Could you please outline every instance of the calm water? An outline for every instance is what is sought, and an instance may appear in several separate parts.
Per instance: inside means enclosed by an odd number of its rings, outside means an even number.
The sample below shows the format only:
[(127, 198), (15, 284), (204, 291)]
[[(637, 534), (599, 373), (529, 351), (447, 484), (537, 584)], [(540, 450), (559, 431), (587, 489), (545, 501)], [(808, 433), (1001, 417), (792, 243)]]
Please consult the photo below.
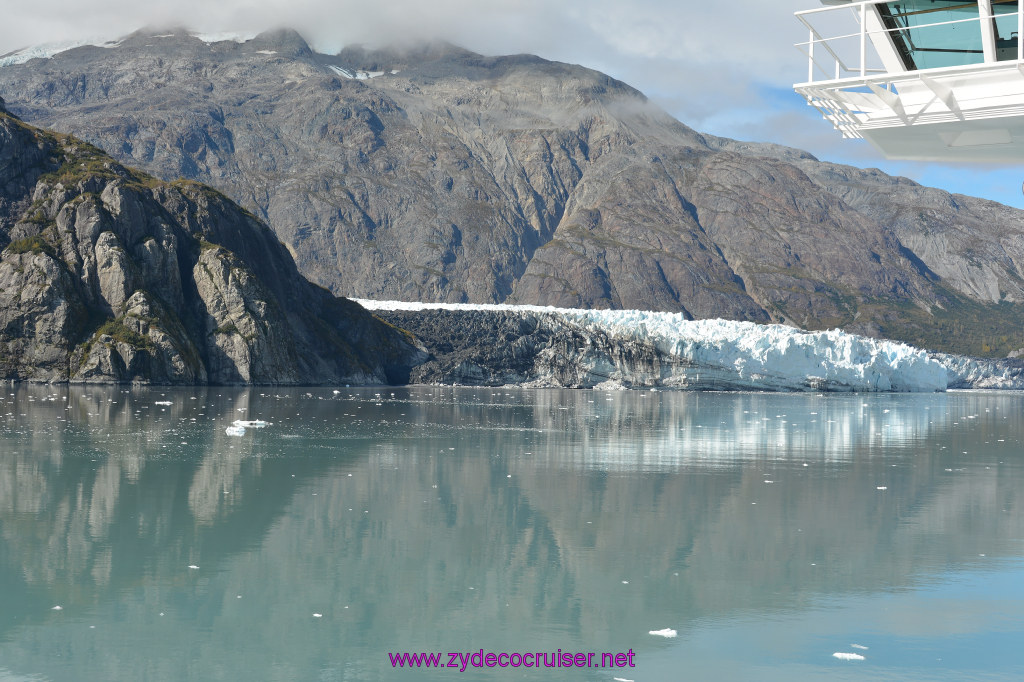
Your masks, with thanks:
[[(986, 393), (922, 395), (785, 395), (430, 388), (311, 390), (260, 389), (136, 390), (32, 386), (5, 389), (0, 400), (0, 680), (637, 680), (1010, 680), (1024, 677), (1024, 395)], [(476, 652), (634, 652), (635, 669), (540, 668), (392, 669), (391, 652)], [(273, 426), (228, 437), (224, 429), (235, 418), (266, 418)], [(666, 628), (678, 631), (674, 639), (648, 634)], [(838, 660), (835, 652), (863, 655), (864, 660)]]

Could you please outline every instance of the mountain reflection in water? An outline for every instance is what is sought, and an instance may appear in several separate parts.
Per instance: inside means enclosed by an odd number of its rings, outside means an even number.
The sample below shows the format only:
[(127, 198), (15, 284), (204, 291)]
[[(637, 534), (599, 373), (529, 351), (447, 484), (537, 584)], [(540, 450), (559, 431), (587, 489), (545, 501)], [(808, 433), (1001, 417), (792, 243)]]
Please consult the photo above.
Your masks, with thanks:
[[(620, 677), (671, 680), (664, 671), (694, 658), (693, 645), (714, 628), (742, 623), (749, 644), (777, 636), (772, 621), (811, 618), (834, 600), (869, 599), (956, 580), (959, 571), (1010, 571), (1023, 554), (1021, 394), (843, 395), (720, 394), (460, 388), (332, 389), (230, 388), (140, 389), (30, 385), (4, 389), (0, 411), (0, 679), (443, 679), (442, 672), (391, 670), (387, 651), (636, 651), (637, 666)], [(797, 628), (791, 636), (804, 642), (773, 662), (812, 678), (834, 674), (833, 645)], [(987, 632), (990, 613), (972, 604), (946, 618), (978, 620), (973, 637)], [(238, 437), (224, 433), (233, 420), (260, 418), (273, 424)], [(704, 658), (704, 675), (721, 675), (729, 668)], [(495, 670), (469, 670), (460, 679), (494, 679)], [(573, 671), (582, 679), (612, 679), (603, 671)], [(1020, 605), (1020, 589), (1001, 596), (1008, 608)], [(679, 631), (676, 640), (648, 635), (662, 627)], [(1024, 631), (1019, 617), (1001, 630)]]

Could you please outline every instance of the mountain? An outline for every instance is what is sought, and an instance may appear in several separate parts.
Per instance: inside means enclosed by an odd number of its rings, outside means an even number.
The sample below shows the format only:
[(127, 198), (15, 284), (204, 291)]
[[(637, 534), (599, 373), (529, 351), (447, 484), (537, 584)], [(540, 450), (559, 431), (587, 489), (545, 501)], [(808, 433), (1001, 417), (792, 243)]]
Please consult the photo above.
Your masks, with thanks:
[(294, 31), (271, 31), (244, 42), (207, 42), (182, 30), (138, 32), (105, 47), (86, 46), (0, 68), (0, 93), (24, 120), (82, 137), (163, 180), (188, 179), (209, 183), (268, 223), (288, 247), (303, 274), (339, 295), (378, 299), (485, 303), (498, 302), (679, 312), (687, 317), (779, 322), (809, 329), (837, 328), (943, 351), (1000, 357), (1024, 346), (1024, 234), (1021, 212), (995, 203), (924, 187), (904, 178), (819, 161), (799, 150), (701, 135), (657, 108), (634, 88), (590, 69), (525, 55), (486, 57), (444, 43), (403, 50), (346, 49), (336, 55), (317, 54)]
[(284, 246), (266, 226), (215, 190), (189, 180), (168, 184), (118, 163), (93, 146), (66, 134), (50, 133), (27, 125), (6, 111), (0, 102), (0, 380), (183, 383), (377, 383), (406, 381), (411, 365), (422, 358), (409, 336), (378, 320), (353, 302), (339, 298), (302, 278)]

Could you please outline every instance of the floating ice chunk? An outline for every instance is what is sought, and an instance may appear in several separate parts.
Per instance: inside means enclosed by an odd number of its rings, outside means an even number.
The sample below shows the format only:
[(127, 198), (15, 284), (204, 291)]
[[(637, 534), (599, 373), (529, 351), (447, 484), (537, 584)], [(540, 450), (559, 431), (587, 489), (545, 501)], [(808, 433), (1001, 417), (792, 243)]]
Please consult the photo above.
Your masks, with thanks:
[(664, 628), (666, 629), (648, 631), (650, 635), (658, 636), (668, 638), (673, 638), (677, 637), (677, 631), (669, 628)]
[(315, 618), (322, 618), (322, 614), (320, 613), (314, 613), (311, 615)]
[(271, 423), (263, 420), (233, 420), (233, 425), (237, 427), (248, 428), (264, 428), (272, 424)]
[(612, 679), (616, 682), (634, 682), (634, 680), (625, 678), (615, 677)]
[(233, 426), (235, 425), (226, 427), (225, 431), (226, 435), (233, 436), (241, 436), (245, 435), (245, 428), (241, 426)]
[(859, 654), (846, 652), (833, 652), (833, 657), (841, 660), (854, 661), (865, 660), (865, 657)]
[(155, 401), (154, 404), (157, 405), (163, 405), (168, 406), (173, 405), (173, 401)]
[(876, 489), (880, 491), (884, 491), (887, 490), (887, 486), (876, 486)]
[(51, 610), (59, 611), (62, 610), (62, 606), (58, 605), (55, 605)]
[(194, 570), (199, 569), (199, 566), (197, 565), (189, 565), (188, 568)]
[(867, 650), (870, 648), (869, 647), (857, 644), (850, 644), (851, 648), (853, 648), (861, 650)]

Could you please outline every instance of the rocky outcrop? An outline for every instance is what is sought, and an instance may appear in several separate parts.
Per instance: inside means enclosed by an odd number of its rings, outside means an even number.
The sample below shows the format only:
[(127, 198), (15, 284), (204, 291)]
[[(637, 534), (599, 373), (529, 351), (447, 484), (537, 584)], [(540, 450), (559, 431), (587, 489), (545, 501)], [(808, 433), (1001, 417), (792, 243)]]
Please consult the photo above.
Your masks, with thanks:
[(285, 248), (265, 225), (214, 190), (193, 182), (165, 183), (121, 165), (97, 149), (72, 137), (39, 131), (0, 110), (0, 334), (0, 379), (43, 381), (194, 383), (377, 383), (405, 381), (411, 365), (420, 355), (408, 335), (380, 322), (352, 301), (339, 299), (302, 278)]
[(367, 298), (453, 302), (498, 302), (682, 312), (688, 317), (780, 322), (810, 330), (837, 327), (934, 349), (1000, 357), (1024, 346), (1024, 233), (1019, 210), (924, 187), (903, 178), (821, 162), (799, 150), (701, 135), (659, 110), (634, 88), (589, 69), (524, 55), (489, 58), (445, 44), (410, 51), (346, 49), (337, 55), (316, 54), (295, 32), (277, 31), (248, 41), (207, 43), (180, 30), (128, 35), (116, 48), (84, 47), (0, 68), (0, 91), (23, 118), (81, 136), (168, 181), (183, 177), (210, 183), (269, 223), (292, 252), (303, 273), (336, 293)]

